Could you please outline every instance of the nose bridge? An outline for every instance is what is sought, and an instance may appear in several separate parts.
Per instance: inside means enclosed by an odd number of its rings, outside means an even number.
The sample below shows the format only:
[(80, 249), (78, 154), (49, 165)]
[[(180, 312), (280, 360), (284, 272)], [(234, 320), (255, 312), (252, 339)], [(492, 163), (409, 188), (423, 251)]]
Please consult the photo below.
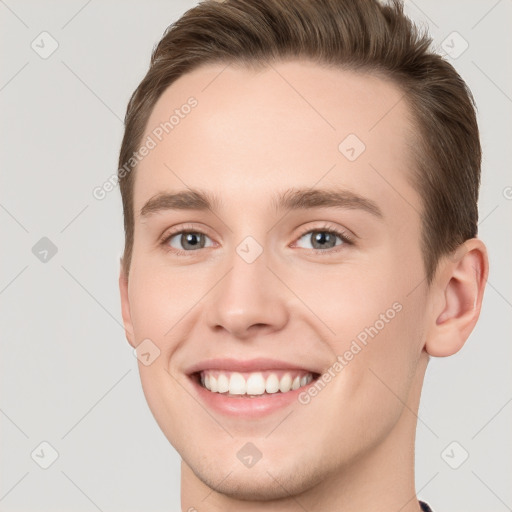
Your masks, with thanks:
[(283, 296), (284, 290), (278, 284), (274, 276), (267, 267), (269, 252), (255, 238), (248, 236), (235, 246), (226, 263), (229, 271), (219, 282), (209, 304), (209, 322), (211, 327), (221, 326), (238, 337), (246, 337), (251, 327), (257, 325), (268, 330), (280, 329), (286, 320), (285, 300)]

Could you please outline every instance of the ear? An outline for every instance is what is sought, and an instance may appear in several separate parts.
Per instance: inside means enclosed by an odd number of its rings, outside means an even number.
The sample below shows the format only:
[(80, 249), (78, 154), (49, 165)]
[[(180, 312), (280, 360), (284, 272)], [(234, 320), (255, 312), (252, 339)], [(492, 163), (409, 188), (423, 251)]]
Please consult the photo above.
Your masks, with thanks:
[(125, 332), (126, 337), (131, 346), (135, 348), (133, 325), (132, 324), (129, 300), (128, 289), (128, 276), (125, 271), (123, 263), (123, 259), (121, 257), (120, 262), (119, 286), (120, 292), (122, 315)]
[(425, 347), (428, 354), (437, 357), (443, 357), (451, 355), (459, 351), (466, 341), (479, 318), (485, 285), (487, 281), (489, 268), (487, 250), (481, 239), (473, 238), (461, 245), (451, 256), (440, 261), (440, 267), (436, 275), (432, 288), (434, 306)]

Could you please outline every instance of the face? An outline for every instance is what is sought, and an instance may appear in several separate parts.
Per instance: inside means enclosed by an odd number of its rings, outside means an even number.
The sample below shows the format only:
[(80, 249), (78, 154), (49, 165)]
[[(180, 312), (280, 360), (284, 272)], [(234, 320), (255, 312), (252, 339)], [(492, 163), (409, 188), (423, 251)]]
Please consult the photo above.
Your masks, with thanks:
[[(420, 245), (421, 198), (410, 184), (412, 127), (402, 93), (396, 86), (372, 75), (324, 68), (312, 63), (294, 60), (258, 71), (209, 64), (183, 76), (165, 91), (151, 114), (143, 141), (149, 137), (156, 143), (137, 167), (134, 189), (135, 231), (129, 282), (122, 290), (123, 313), (130, 344), (151, 347), (151, 363), (138, 361), (142, 384), (148, 404), (160, 427), (196, 479), (225, 494), (246, 499), (274, 498), (305, 490), (334, 477), (349, 466), (395, 448), (397, 428), (414, 435), (414, 414), (425, 366), (424, 335), (429, 300)], [(175, 113), (172, 129), (161, 127)]]

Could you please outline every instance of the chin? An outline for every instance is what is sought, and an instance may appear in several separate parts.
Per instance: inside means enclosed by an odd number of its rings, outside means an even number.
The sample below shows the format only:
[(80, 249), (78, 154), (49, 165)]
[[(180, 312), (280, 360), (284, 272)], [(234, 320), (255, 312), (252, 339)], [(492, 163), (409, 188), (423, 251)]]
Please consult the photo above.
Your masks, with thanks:
[(197, 478), (210, 488), (217, 492), (234, 499), (245, 501), (268, 501), (288, 498), (292, 495), (298, 495), (310, 489), (326, 478), (320, 467), (316, 468), (309, 464), (306, 469), (297, 470), (297, 461), (290, 461), (289, 468), (267, 462), (263, 463), (263, 459), (251, 468), (244, 467), (242, 463), (224, 467), (213, 466), (189, 465)]

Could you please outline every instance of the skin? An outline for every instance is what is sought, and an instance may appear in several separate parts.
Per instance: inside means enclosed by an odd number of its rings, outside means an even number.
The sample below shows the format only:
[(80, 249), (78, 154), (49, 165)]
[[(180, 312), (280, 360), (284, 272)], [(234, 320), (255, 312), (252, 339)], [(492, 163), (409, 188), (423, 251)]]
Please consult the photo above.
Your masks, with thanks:
[[(445, 357), (461, 349), (478, 319), (488, 268), (485, 245), (478, 239), (468, 240), (455, 254), (441, 260), (432, 286), (427, 287), (420, 245), (421, 198), (408, 181), (414, 130), (402, 92), (393, 84), (373, 75), (324, 68), (306, 61), (293, 60), (257, 71), (210, 63), (183, 76), (166, 90), (153, 109), (144, 138), (192, 95), (199, 103), (138, 165), (134, 187), (135, 235), (129, 281), (121, 265), (119, 283), (126, 336), (133, 348), (149, 337), (161, 352), (151, 365), (138, 364), (147, 403), (160, 427), (182, 458), (182, 511), (321, 511), (419, 511), (414, 485), (414, 442), (420, 393), (429, 356)], [(270, 357), (327, 370), (359, 334), (397, 301), (403, 308), (308, 405), (297, 404), (264, 418), (249, 421), (212, 412), (199, 403), (184, 369), (201, 360), (217, 357), (247, 358)], [(270, 196), (291, 187), (346, 188), (377, 203), (384, 217), (379, 218), (359, 209), (317, 208), (305, 211), (274, 212)], [(223, 202), (219, 211), (161, 211), (140, 219), (139, 212), (146, 201), (160, 192), (181, 190), (196, 186), (218, 195)], [(178, 256), (170, 245), (158, 245), (162, 234), (181, 227), (206, 233), (209, 246)], [(326, 225), (354, 234), (355, 244), (312, 251), (311, 232)], [(366, 150), (352, 163), (338, 149), (339, 143), (352, 132), (366, 144)], [(250, 265), (235, 250), (246, 236), (252, 236), (264, 250)], [(250, 469), (242, 465), (235, 454), (249, 441), (261, 451), (262, 459)], [(179, 235), (173, 239), (173, 247), (183, 250)], [(299, 238), (308, 227), (309, 235)]]

